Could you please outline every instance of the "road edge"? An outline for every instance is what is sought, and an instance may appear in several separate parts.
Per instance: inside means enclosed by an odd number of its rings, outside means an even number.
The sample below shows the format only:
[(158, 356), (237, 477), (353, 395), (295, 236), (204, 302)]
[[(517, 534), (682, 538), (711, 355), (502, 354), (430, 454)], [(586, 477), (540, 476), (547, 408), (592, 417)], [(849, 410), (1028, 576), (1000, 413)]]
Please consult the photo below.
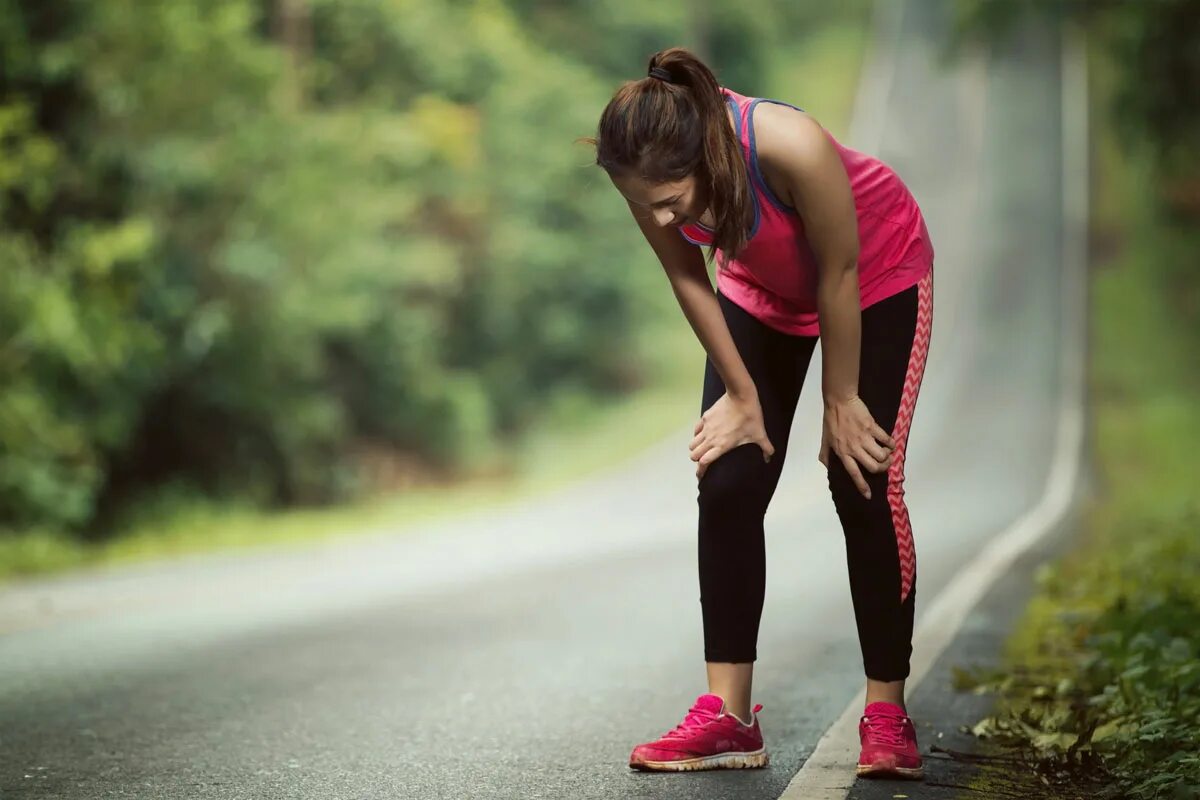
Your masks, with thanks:
[[(906, 689), (913, 692), (962, 627), (965, 620), (996, 581), (1024, 554), (1068, 516), (1077, 498), (1085, 441), (1086, 272), (1088, 211), (1088, 109), (1086, 52), (1083, 34), (1065, 26), (1061, 53), (1062, 101), (1063, 300), (1060, 363), (1061, 388), (1054, 453), (1046, 489), (1038, 503), (997, 536), (934, 599), (914, 634), (912, 666)], [(865, 700), (865, 690), (860, 690), (825, 734), (780, 796), (780, 800), (845, 800), (856, 779), (853, 768), (859, 753), (857, 725)], [(878, 25), (888, 21), (879, 11)], [(883, 0), (876, 7), (897, 5)], [(857, 104), (854, 125), (860, 127)], [(885, 41), (881, 31), (875, 42)], [(860, 96), (868, 91), (860, 86)]]

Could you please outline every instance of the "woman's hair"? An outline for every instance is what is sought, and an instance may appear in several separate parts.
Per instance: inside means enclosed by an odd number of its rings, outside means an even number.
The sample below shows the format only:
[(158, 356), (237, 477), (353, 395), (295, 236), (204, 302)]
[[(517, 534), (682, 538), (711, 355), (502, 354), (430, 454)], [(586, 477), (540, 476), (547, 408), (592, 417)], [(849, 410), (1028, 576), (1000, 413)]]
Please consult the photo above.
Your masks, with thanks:
[(596, 163), (611, 175), (633, 175), (657, 183), (694, 176), (700, 188), (707, 188), (710, 207), (715, 221), (713, 245), (707, 256), (711, 262), (717, 248), (728, 257), (734, 256), (744, 247), (753, 213), (753, 202), (742, 148), (728, 122), (725, 100), (713, 72), (687, 48), (669, 48), (651, 56), (646, 77), (623, 84), (602, 112), (595, 137), (582, 140), (596, 147)]

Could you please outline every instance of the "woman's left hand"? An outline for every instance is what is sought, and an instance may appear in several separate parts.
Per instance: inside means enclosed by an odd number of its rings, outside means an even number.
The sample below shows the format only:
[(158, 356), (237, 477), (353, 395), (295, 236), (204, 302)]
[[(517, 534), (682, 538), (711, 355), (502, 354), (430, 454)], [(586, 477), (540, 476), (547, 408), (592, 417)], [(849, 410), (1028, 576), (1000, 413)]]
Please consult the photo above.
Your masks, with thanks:
[(766, 434), (763, 415), (757, 395), (746, 399), (739, 399), (726, 393), (704, 413), (694, 428), (695, 437), (690, 444), (691, 460), (698, 462), (696, 473), (697, 479), (702, 478), (710, 464), (723, 454), (736, 447), (749, 443), (757, 444), (760, 448), (765, 462), (769, 462), (774, 453), (774, 448)]
[(876, 423), (864, 402), (856, 395), (850, 398), (833, 402), (825, 406), (822, 440), (818, 459), (828, 470), (830, 448), (838, 456), (858, 489), (867, 499), (871, 498), (870, 489), (859, 467), (859, 463), (872, 473), (883, 472), (890, 468), (895, 447), (894, 439)]

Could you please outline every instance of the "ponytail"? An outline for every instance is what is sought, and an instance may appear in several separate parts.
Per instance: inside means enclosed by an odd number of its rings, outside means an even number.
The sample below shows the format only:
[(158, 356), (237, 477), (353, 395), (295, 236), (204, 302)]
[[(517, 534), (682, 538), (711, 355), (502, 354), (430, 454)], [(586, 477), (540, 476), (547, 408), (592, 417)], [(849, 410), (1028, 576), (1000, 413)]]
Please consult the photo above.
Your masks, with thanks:
[(646, 77), (623, 84), (601, 114), (596, 137), (583, 140), (596, 146), (596, 163), (611, 175), (630, 174), (655, 182), (675, 181), (691, 176), (708, 189), (709, 205), (715, 221), (713, 243), (708, 254), (710, 262), (718, 249), (727, 258), (734, 256), (744, 248), (753, 214), (753, 201), (742, 147), (727, 122), (726, 103), (713, 72), (687, 48), (670, 48), (654, 54), (649, 60)]

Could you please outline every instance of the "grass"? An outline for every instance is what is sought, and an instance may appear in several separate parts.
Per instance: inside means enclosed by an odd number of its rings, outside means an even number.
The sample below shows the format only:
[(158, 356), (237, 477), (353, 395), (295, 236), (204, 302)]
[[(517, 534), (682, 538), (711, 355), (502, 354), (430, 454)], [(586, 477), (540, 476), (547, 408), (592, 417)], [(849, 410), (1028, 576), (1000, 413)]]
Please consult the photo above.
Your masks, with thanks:
[[(1098, 143), (1099, 179), (1093, 222), (1098, 241), (1117, 242), (1118, 255), (1094, 266), (1091, 284), (1090, 396), (1094, 418), (1093, 440), (1099, 488), (1085, 512), (1077, 548), (1039, 573), (1037, 591), (1007, 643), (1003, 669), (989, 674), (960, 674), (961, 688), (998, 692), (995, 714), (975, 725), (976, 733), (1022, 755), (1041, 797), (1130, 798), (1200, 798), (1200, 760), (1193, 745), (1200, 737), (1200, 589), (1194, 577), (1200, 572), (1200, 497), (1196, 490), (1195, 442), (1200, 442), (1200, 378), (1195, 365), (1200, 347), (1200, 315), (1193, 301), (1200, 289), (1200, 271), (1194, 269), (1200, 234), (1165, 223), (1155, 202), (1156, 184), (1142, 157), (1119, 150), (1111, 134), (1103, 131)], [(1012, 768), (984, 768), (973, 789), (1012, 784)]]
[[(585, 396), (563, 396), (517, 447), (512, 474), (504, 478), (474, 478), (451, 484), (410, 489), (396, 495), (332, 509), (271, 512), (221, 505), (195, 498), (178, 499), (138, 510), (136, 521), (111, 541), (92, 546), (50, 531), (30, 531), (0, 538), (0, 580), (76, 567), (121, 563), (227, 549), (283, 545), (386, 529), (396, 530), (442, 516), (499, 506), (542, 493), (616, 465), (675, 432), (687, 431), (698, 414), (704, 354), (664, 283), (656, 317), (642, 333), (643, 351), (649, 354), (649, 384), (621, 399), (601, 401)], [(778, 76), (769, 83), (780, 93), (771, 95), (804, 106), (838, 136), (847, 131), (867, 34), (865, 11), (860, 22), (842, 15), (830, 27), (778, 58), (770, 69)], [(658, 269), (647, 249), (647, 269)]]

